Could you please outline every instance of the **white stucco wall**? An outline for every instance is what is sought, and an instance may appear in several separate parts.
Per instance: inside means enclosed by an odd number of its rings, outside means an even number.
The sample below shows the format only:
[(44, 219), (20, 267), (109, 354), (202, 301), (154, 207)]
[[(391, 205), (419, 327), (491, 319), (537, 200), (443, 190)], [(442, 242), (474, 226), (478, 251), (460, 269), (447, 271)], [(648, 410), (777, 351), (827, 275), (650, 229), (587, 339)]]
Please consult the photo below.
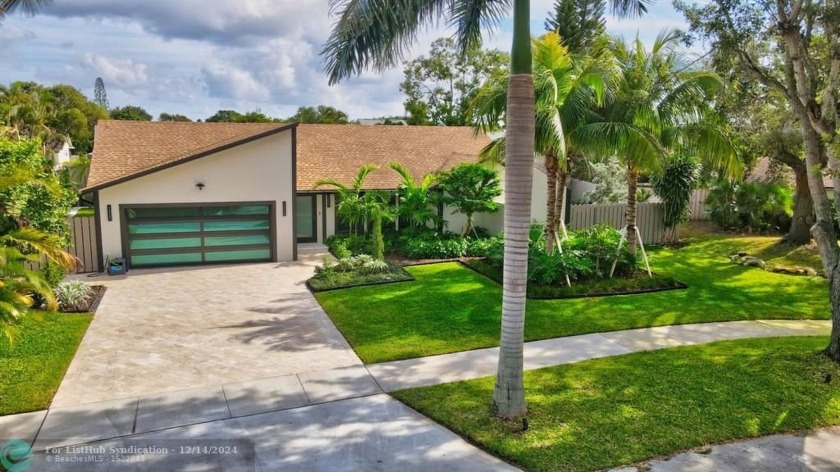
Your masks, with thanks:
[[(101, 217), (103, 258), (122, 256), (119, 204), (132, 204), (270, 201), (275, 202), (276, 256), (279, 261), (293, 260), (296, 239), (293, 229), (293, 205), (295, 194), (292, 163), (292, 130), (287, 130), (270, 136), (100, 190), (98, 213)], [(110, 203), (112, 207), (112, 221), (107, 220), (107, 207)], [(287, 206), (286, 217), (281, 213), (284, 200)], [(198, 190), (196, 183), (205, 183), (204, 190)]]

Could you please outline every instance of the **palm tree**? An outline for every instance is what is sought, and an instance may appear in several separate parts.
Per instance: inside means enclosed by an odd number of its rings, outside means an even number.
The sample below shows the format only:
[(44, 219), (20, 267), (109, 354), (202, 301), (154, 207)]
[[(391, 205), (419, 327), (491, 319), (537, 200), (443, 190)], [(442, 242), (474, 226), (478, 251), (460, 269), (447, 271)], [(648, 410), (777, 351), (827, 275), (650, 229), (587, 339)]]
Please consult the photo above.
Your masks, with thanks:
[[(493, 396), (493, 409), (502, 418), (521, 418), (526, 414), (523, 378), (523, 350), (525, 301), (527, 278), (527, 260), (534, 147), (534, 91), (530, 47), (530, 0), (418, 0), (362, 2), (354, 0), (332, 0), (332, 8), (340, 15), (322, 52), (331, 84), (369, 68), (380, 70), (395, 66), (403, 57), (404, 51), (415, 41), (418, 30), (442, 19), (455, 28), (454, 40), (463, 53), (481, 45), (481, 26), (497, 25), (512, 3), (513, 17), (513, 38), (511, 51), (511, 68), (506, 115), (507, 125), (506, 169), (505, 242), (502, 326), (498, 371)], [(613, 0), (613, 9), (621, 13), (640, 13), (646, 10), (644, 0)]]
[(1, 23), (6, 14), (13, 13), (17, 11), (22, 11), (25, 15), (33, 16), (38, 13), (41, 7), (52, 4), (52, 0), (0, 0), (0, 21)]
[[(601, 59), (587, 56), (572, 56), (557, 33), (550, 32), (532, 41), (536, 103), (535, 136), (535, 150), (544, 157), (547, 174), (547, 199), (545, 235), (545, 251), (551, 253), (558, 238), (558, 230), (564, 227), (562, 223), (563, 200), (570, 167), (568, 152), (576, 148), (568, 133), (583, 124), (594, 112), (602, 97), (605, 84), (610, 80), (608, 66)], [(478, 131), (487, 132), (493, 130), (504, 117), (508, 75), (504, 74), (489, 78), (481, 88), (472, 103), (472, 112), (475, 116)], [(505, 137), (501, 136), (490, 143), (482, 151), (481, 158), (484, 163), (500, 164), (504, 159)]]
[(683, 57), (676, 48), (680, 36), (676, 30), (665, 30), (658, 35), (649, 52), (638, 38), (629, 46), (622, 41), (614, 41), (613, 53), (621, 67), (614, 90), (606, 94), (604, 105), (599, 112), (600, 118), (573, 131), (573, 137), (580, 143), (602, 156), (616, 155), (626, 166), (628, 174), (628, 190), (626, 220), (628, 248), (635, 255), (637, 247), (636, 212), (636, 198), (639, 174), (659, 172), (672, 152), (698, 156), (707, 165), (730, 175), (737, 175), (741, 169), (732, 143), (719, 127), (703, 118), (713, 96), (724, 84), (713, 72), (698, 70), (687, 71)]
[(432, 187), (438, 182), (438, 176), (434, 173), (425, 175), (419, 185), (409, 171), (402, 164), (395, 162), (390, 162), (389, 167), (399, 174), (402, 180), (399, 188), (398, 213), (408, 219), (412, 229), (425, 228), (428, 223), (437, 220), (438, 216), (432, 205)]
[(339, 200), (336, 206), (336, 210), (338, 217), (344, 220), (351, 227), (351, 234), (356, 232), (358, 223), (361, 222), (366, 226), (368, 216), (365, 211), (363, 199), (364, 199), (364, 183), (368, 175), (378, 167), (374, 165), (364, 165), (359, 170), (350, 188), (341, 183), (333, 179), (326, 179), (318, 180), (315, 184), (315, 188), (326, 186), (333, 187), (337, 192)]

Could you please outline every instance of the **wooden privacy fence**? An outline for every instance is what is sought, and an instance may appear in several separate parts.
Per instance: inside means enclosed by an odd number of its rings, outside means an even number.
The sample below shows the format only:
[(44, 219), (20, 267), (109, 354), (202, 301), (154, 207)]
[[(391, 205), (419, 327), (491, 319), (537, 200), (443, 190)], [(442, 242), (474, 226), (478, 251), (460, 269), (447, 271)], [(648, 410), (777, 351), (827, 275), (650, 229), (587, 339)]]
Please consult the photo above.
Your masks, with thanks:
[(709, 193), (709, 189), (695, 189), (692, 194), (689, 205), (690, 213), (690, 220), (703, 220), (708, 219), (705, 201)]
[[(99, 258), (97, 234), (95, 227), (95, 217), (70, 217), (68, 221), (71, 231), (71, 246), (64, 249), (76, 258), (78, 263), (74, 273), (84, 273), (95, 272), (99, 270), (98, 263)], [(31, 269), (36, 270), (41, 269), (42, 263), (29, 264)]]
[[(574, 230), (583, 229), (602, 224), (608, 224), (620, 230), (626, 226), (626, 204), (619, 203), (617, 204), (583, 204), (570, 206), (568, 228)], [(662, 203), (638, 203), (637, 208), (637, 227), (645, 244), (664, 242), (664, 226), (663, 222), (664, 210)]]

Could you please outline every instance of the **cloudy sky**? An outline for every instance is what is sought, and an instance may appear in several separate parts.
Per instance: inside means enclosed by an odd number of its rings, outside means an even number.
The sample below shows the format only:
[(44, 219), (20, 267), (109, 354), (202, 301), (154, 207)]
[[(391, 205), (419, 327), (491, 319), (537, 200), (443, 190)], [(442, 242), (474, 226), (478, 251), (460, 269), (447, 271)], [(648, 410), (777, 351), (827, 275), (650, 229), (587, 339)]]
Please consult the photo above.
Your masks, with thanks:
[[(180, 113), (200, 120), (225, 107), (245, 111), (259, 109), (270, 116), (291, 116), (299, 105), (327, 104), (346, 110), (354, 119), (404, 113), (399, 85), (402, 75), (399, 68), (379, 74), (371, 73), (328, 87), (319, 53), (333, 23), (326, 0), (58, 0), (35, 17), (9, 16), (0, 28), (0, 83), (29, 79), (46, 84), (69, 83), (92, 97), (95, 78), (103, 77), (111, 106), (141, 105), (156, 116), (161, 112)], [(673, 10), (669, 1), (658, 0), (651, 6), (649, 14), (640, 19), (625, 20), (607, 19), (610, 32), (630, 38), (638, 33), (648, 42), (663, 28), (685, 26), (680, 14)], [(425, 53), (432, 39), (450, 34), (444, 26), (423, 32), (406, 59)], [(543, 22), (554, 0), (532, 0), (533, 33), (543, 32)], [(509, 49), (511, 22), (507, 19), (487, 39), (487, 46)]]

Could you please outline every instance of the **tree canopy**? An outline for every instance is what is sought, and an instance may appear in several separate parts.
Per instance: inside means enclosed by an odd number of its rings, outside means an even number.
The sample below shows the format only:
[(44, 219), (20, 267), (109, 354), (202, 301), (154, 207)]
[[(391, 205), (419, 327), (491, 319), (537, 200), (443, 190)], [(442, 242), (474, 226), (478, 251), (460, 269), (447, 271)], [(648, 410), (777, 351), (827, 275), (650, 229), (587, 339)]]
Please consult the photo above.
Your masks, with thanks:
[(409, 116), (408, 123), (418, 125), (471, 125), (472, 121), (469, 112), (469, 104), (476, 94), (481, 83), (491, 76), (507, 70), (509, 61), (508, 54), (495, 50), (469, 49), (464, 56), (459, 51), (454, 40), (450, 38), (442, 38), (434, 41), (428, 55), (421, 56), (407, 63), (404, 67), (404, 80), (400, 85), (400, 90), (406, 94), (404, 105)]
[(347, 113), (331, 106), (319, 105), (317, 107), (309, 106), (302, 106), (298, 108), (297, 112), (285, 121), (304, 123), (339, 124), (345, 124), (349, 123), (349, 119)]
[(119, 107), (112, 109), (110, 113), (111, 119), (117, 120), (134, 121), (151, 121), (153, 116), (140, 106), (128, 105), (127, 106)]
[(606, 4), (605, 0), (555, 0), (554, 8), (545, 22), (546, 31), (553, 31), (560, 35), (565, 46), (574, 54), (590, 51), (595, 47), (596, 43), (606, 38), (606, 31), (605, 14)]

